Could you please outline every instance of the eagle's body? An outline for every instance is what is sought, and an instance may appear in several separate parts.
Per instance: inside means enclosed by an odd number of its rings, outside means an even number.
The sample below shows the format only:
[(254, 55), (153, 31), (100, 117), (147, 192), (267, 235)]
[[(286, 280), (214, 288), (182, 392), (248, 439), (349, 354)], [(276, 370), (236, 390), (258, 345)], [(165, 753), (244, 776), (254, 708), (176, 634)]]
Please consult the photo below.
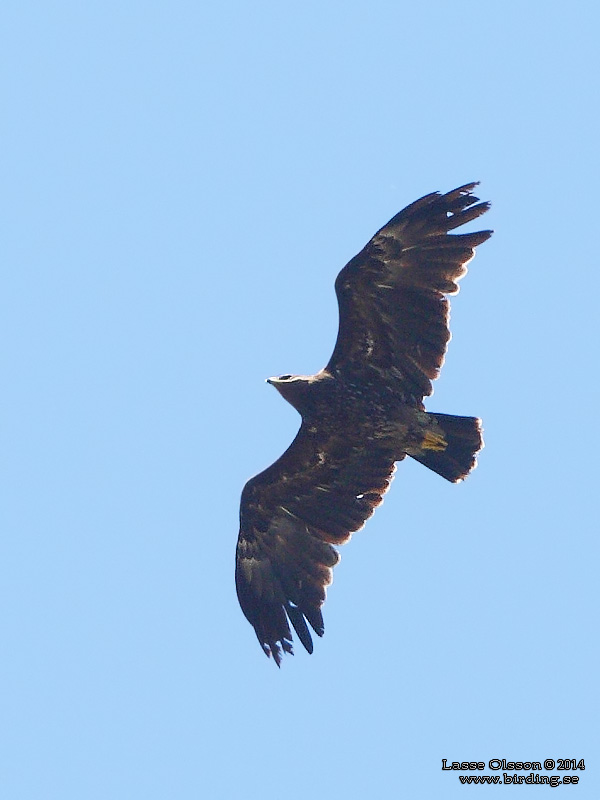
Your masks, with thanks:
[(334, 352), (327, 366), (314, 376), (285, 376), (268, 380), (302, 415), (302, 425), (293, 443), (278, 461), (246, 484), (242, 496), (236, 566), (236, 584), (242, 611), (254, 627), (264, 652), (280, 663), (282, 651), (291, 653), (290, 621), (307, 650), (313, 651), (307, 621), (319, 636), (324, 632), (321, 608), (338, 554), (332, 545), (345, 543), (367, 520), (389, 486), (397, 462), (409, 455), (454, 483), (463, 479), (476, 464), (476, 454), (482, 447), (480, 420), (425, 412), (422, 400), (432, 392), (431, 380), (439, 374), (450, 335), (448, 327), (449, 305), (444, 295), (454, 293), (476, 246), (491, 236), (490, 231), (450, 236), (450, 230), (481, 215), (489, 207), (471, 194), (473, 183), (445, 195), (431, 194), (412, 204), (395, 216), (341, 272), (335, 282), (340, 310), (340, 327)]
[(398, 386), (382, 381), (377, 374), (347, 376), (336, 371), (330, 373), (325, 369), (313, 376), (292, 376), (286, 380), (271, 378), (268, 382), (275, 386), (283, 397), (301, 414), (305, 429), (310, 433), (332, 437), (339, 435), (362, 449), (375, 446), (387, 450), (394, 461), (399, 461), (412, 450), (418, 451), (427, 432), (432, 436), (440, 432), (433, 415), (425, 413), (422, 403), (412, 396), (407, 396)]

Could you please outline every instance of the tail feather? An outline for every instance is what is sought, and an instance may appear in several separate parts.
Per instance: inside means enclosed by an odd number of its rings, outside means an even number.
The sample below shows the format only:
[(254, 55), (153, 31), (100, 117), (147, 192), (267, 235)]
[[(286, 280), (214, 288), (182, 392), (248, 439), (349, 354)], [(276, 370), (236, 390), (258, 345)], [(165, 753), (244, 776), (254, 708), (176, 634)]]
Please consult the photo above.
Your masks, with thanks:
[(470, 417), (464, 417), (441, 414), (428, 413), (427, 415), (433, 421), (431, 438), (426, 435), (424, 442), (424, 447), (419, 450), (411, 450), (410, 456), (443, 477), (452, 482), (460, 482), (474, 469), (477, 463), (476, 456), (483, 446), (481, 419)]

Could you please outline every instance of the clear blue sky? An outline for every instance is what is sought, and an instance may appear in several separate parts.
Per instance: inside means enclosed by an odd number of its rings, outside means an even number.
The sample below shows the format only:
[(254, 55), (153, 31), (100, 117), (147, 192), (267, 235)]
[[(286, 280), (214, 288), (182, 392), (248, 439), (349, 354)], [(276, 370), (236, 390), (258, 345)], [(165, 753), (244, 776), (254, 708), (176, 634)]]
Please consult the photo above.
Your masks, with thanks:
[[(600, 797), (598, 717), (598, 144), (599, 6), (592, 2), (180, 2), (5, 2), (0, 13), (2, 80), (2, 281), (0, 296), (2, 471), (0, 794), (8, 800), (254, 800), (258, 798), (461, 798), (489, 790), (462, 786), (440, 760), (585, 758), (587, 768), (571, 791), (578, 800)], [(451, 348), (429, 410), (482, 416), (487, 444), (474, 475), (456, 487), (414, 462), (401, 464), (383, 507), (343, 551), (325, 607), (326, 634), (310, 657), (300, 649), (277, 670), (264, 656), (236, 601), (233, 575), (239, 496), (245, 480), (271, 463), (293, 438), (300, 418), (263, 380), (271, 374), (316, 372), (330, 356), (338, 323), (333, 281), (341, 268), (398, 209), (430, 190), (448, 190), (473, 179), (494, 206), (484, 222), (497, 232), (480, 250), (453, 305)], [(501, 796), (530, 797), (531, 788), (503, 786)]]

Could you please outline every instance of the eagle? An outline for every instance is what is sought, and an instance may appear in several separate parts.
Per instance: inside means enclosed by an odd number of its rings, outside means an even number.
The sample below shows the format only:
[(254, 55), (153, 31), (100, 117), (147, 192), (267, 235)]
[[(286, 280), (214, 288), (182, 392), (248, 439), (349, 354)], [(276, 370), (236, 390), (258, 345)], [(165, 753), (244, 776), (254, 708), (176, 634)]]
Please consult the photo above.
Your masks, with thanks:
[(302, 424), (292, 444), (275, 463), (247, 482), (242, 492), (235, 575), (237, 594), (243, 613), (253, 627), (264, 653), (280, 665), (284, 653), (293, 654), (291, 625), (306, 651), (314, 651), (310, 628), (320, 637), (324, 632), (322, 608), (339, 554), (335, 547), (343, 544), (367, 522), (389, 487), (398, 462), (409, 456), (453, 483), (463, 480), (476, 465), (476, 455), (483, 445), (480, 419), (426, 412), (422, 400), (433, 392), (431, 382), (439, 376), (450, 337), (448, 295), (454, 295), (477, 246), (488, 240), (493, 231), (450, 233), (486, 212), (490, 205), (472, 194), (478, 183), (469, 183), (445, 194), (436, 192), (425, 195), (396, 214), (340, 272), (334, 284), (339, 308), (339, 330), (333, 353), (325, 368), (312, 376), (285, 374), (267, 380), (301, 414)]

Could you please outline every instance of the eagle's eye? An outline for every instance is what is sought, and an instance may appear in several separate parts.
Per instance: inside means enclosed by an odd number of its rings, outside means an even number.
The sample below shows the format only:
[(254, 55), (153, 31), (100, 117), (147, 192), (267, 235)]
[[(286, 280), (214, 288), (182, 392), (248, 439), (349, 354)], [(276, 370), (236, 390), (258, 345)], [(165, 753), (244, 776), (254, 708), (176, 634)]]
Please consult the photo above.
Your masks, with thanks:
[(286, 381), (291, 379), (292, 377), (292, 375), (288, 374), (284, 375), (282, 375), (277, 379), (281, 381)]

